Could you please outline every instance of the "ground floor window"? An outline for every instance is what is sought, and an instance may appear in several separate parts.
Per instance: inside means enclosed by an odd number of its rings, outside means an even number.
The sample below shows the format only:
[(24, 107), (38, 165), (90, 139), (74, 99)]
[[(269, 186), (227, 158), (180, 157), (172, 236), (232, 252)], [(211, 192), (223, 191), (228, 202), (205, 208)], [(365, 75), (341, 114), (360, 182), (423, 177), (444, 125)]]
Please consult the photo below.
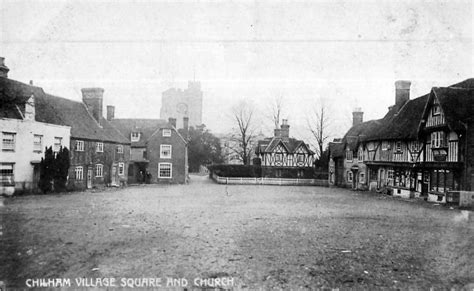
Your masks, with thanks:
[(14, 165), (13, 163), (0, 163), (0, 185), (13, 184), (14, 182), (14, 173), (13, 169)]
[(394, 171), (392, 170), (388, 170), (387, 173), (387, 182), (389, 186), (393, 186), (394, 184)]
[(359, 181), (361, 184), (365, 184), (365, 174), (364, 172), (360, 172), (359, 175)]
[(96, 177), (103, 177), (103, 165), (101, 164), (97, 164), (96, 167)]
[(83, 180), (83, 168), (81, 165), (80, 167), (76, 167), (75, 170), (75, 180)]
[(172, 178), (172, 164), (170, 163), (159, 163), (158, 168), (158, 177), (161, 178)]
[(348, 182), (352, 182), (353, 180), (353, 175), (352, 171), (347, 171), (347, 180)]
[(458, 178), (455, 172), (451, 170), (436, 169), (429, 172), (429, 180), (430, 182), (429, 187), (430, 191), (443, 193), (448, 191), (455, 190), (459, 190), (459, 185)]

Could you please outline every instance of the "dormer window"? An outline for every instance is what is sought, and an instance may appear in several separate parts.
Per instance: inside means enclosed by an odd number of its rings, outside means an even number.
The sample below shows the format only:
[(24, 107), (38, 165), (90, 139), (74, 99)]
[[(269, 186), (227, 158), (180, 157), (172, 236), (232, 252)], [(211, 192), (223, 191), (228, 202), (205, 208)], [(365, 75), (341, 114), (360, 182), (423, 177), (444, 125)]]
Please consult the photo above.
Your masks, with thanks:
[(131, 135), (131, 141), (134, 142), (138, 142), (140, 138), (140, 133), (138, 132), (132, 132)]
[(352, 161), (353, 157), (353, 153), (352, 151), (348, 149), (346, 152), (346, 160), (351, 161)]
[(432, 132), (431, 135), (431, 144), (432, 148), (442, 148), (447, 147), (447, 144), (446, 135), (444, 131), (439, 131), (435, 132)]
[(440, 108), (438, 103), (434, 103), (432, 107), (432, 115), (435, 116), (440, 114)]
[(396, 141), (396, 152), (402, 152), (402, 144), (399, 140), (397, 143)]

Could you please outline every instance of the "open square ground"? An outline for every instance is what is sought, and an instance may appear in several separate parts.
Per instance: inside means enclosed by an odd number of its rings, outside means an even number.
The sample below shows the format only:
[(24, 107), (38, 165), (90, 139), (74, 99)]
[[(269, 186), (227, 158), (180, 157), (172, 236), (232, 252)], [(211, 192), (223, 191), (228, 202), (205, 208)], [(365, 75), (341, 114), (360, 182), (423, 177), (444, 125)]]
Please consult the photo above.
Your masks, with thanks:
[(37, 278), (153, 278), (186, 278), (192, 288), (194, 278), (232, 278), (234, 287), (253, 289), (274, 287), (288, 289), (325, 287), (390, 288), (428, 287), (458, 288), (474, 282), (473, 249), (474, 231), (472, 213), (419, 201), (404, 201), (384, 195), (340, 189), (317, 187), (216, 185), (206, 177), (192, 176), (190, 184), (168, 186), (152, 185), (57, 195), (28, 196), (5, 199), (4, 206), (0, 208), (1, 219), (0, 278), (9, 286), (25, 287), (26, 279)]

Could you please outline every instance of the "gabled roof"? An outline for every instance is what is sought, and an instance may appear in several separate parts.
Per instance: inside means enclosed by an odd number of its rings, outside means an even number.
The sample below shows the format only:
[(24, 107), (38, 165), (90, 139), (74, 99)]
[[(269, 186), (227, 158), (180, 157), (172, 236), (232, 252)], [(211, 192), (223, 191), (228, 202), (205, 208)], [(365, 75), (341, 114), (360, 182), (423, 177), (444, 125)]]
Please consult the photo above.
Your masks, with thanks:
[(167, 121), (163, 119), (113, 119), (110, 121), (120, 132), (120, 133), (130, 141), (132, 131), (133, 132), (138, 132), (141, 134), (139, 142), (131, 142), (133, 147), (145, 147), (148, 140), (159, 130), (164, 128), (173, 130), (180, 136), (182, 140), (186, 143), (186, 141), (176, 129)]
[(24, 113), (24, 108), (25, 104), (32, 95), (38, 96), (44, 94), (42, 88), (29, 85), (13, 80), (4, 77), (0, 77), (0, 118), (22, 119), (22, 116), (18, 109), (23, 110)]
[(334, 158), (343, 157), (344, 155), (344, 148), (345, 144), (342, 142), (329, 142), (328, 146), (329, 148), (329, 154)]
[(71, 126), (71, 136), (75, 138), (83, 139), (104, 141), (118, 143), (130, 143), (112, 126), (103, 118), (99, 123), (91, 115), (83, 103), (45, 93), (42, 88), (29, 85), (10, 79), (0, 77), (0, 117), (22, 119), (21, 115), (18, 111), (12, 115), (14, 111), (7, 109), (17, 105), (24, 110), (25, 104), (33, 94), (34, 98), (35, 112), (35, 121), (52, 124), (67, 126)]
[(466, 89), (459, 87), (448, 87), (438, 88), (436, 87), (431, 90), (429, 102), (425, 105), (423, 116), (425, 121), (430, 111), (429, 105), (435, 97), (438, 101), (445, 118), (447, 124), (450, 129), (458, 132), (464, 130), (464, 125), (468, 120), (474, 118), (474, 87), (471, 89)]
[(302, 140), (298, 140), (293, 138), (289, 138), (288, 140), (285, 140), (280, 137), (274, 137), (272, 138), (267, 138), (263, 140), (259, 140), (257, 144), (256, 151), (257, 154), (264, 153), (271, 153), (279, 144), (283, 144), (288, 153), (295, 153), (296, 149), (301, 145), (303, 144), (307, 149), (310, 154), (314, 154), (314, 152), (310, 150), (308, 146)]

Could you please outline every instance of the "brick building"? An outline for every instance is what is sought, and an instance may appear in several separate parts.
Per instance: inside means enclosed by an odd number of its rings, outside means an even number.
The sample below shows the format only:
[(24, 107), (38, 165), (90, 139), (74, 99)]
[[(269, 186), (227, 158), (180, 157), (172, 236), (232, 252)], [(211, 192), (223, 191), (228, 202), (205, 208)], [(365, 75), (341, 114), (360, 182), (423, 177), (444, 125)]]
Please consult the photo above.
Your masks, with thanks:
[(160, 119), (116, 119), (113, 112), (114, 108), (111, 106), (107, 106), (108, 112), (107, 116), (110, 121), (121, 133), (125, 137), (131, 142), (131, 154), (130, 167), (128, 173), (128, 178), (130, 183), (186, 183), (188, 180), (188, 151), (186, 138), (188, 127), (188, 121), (187, 116), (183, 118), (184, 127), (182, 131), (183, 135), (176, 129), (176, 119), (170, 117), (168, 121)]

